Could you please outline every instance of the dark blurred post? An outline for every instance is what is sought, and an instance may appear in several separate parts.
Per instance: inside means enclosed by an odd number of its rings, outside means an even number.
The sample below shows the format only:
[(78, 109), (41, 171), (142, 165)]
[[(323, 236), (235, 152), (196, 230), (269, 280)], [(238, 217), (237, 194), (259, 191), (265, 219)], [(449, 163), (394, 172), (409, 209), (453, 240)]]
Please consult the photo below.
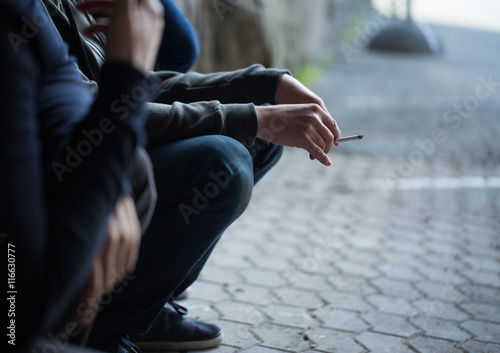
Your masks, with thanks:
[(374, 37), (370, 43), (370, 49), (379, 50), (409, 52), (432, 53), (436, 54), (443, 50), (441, 42), (430, 27), (417, 23), (413, 20), (411, 12), (412, 0), (407, 0), (407, 15), (405, 20), (398, 19), (394, 14), (391, 20), (386, 27), (382, 29), (378, 35)]

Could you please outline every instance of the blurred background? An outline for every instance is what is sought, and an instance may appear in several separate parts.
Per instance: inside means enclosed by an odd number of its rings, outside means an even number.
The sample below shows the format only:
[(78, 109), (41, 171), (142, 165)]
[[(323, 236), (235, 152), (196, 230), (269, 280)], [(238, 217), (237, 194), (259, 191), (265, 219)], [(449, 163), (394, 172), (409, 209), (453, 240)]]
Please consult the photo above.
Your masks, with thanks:
[[(192, 292), (188, 305), (193, 315), (220, 323), (226, 333), (223, 345), (215, 352), (354, 352), (500, 353), (500, 0), (412, 0), (411, 23), (407, 23), (407, 0), (178, 0), (198, 31), (202, 54), (195, 70), (205, 72), (236, 69), (258, 62), (266, 66), (286, 68), (322, 97), (345, 135), (364, 134), (363, 140), (344, 143), (330, 153), (334, 165), (327, 168), (310, 159), (305, 151), (287, 148), (281, 162), (257, 185), (248, 211), (226, 232)], [(371, 49), (377, 38), (391, 30), (386, 49), (405, 47), (405, 51)], [(414, 38), (431, 44), (428, 50), (410, 51)], [(416, 36), (410, 38), (398, 36), (405, 31)]]
[[(295, 71), (304, 65), (325, 60), (325, 56), (331, 56), (340, 50), (340, 44), (352, 40), (350, 31), (357, 26), (361, 26), (369, 14), (376, 12), (384, 16), (397, 16), (402, 18), (406, 16), (407, 0), (312, 0), (308, 1), (294, 0), (212, 0), (208, 1), (186, 0), (177, 0), (178, 5), (182, 8), (196, 28), (200, 39), (202, 54), (196, 70), (203, 72), (234, 69), (247, 66), (256, 62), (275, 67), (286, 67)], [(461, 1), (447, 0), (412, 0), (412, 13), (417, 21), (495, 31), (500, 31), (500, 2), (493, 0), (465, 0)]]

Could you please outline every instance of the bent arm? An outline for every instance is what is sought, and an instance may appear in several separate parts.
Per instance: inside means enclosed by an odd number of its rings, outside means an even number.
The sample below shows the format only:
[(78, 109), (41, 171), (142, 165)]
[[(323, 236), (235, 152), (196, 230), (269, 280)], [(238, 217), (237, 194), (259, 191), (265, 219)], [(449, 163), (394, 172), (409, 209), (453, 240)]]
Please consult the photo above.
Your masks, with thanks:
[(202, 101), (206, 101), (217, 100), (224, 104), (237, 103), (251, 103), (258, 105), (267, 103), (271, 104), (275, 104), (275, 95), (279, 80), (282, 74), (290, 72), (286, 70), (272, 69), (266, 69), (262, 65), (256, 64), (246, 68), (232, 71), (203, 74), (192, 72), (184, 74), (180, 73), (165, 71), (155, 73), (162, 83), (162, 92), (155, 100), (156, 102), (170, 104), (176, 101), (187, 103)]
[(214, 134), (227, 136), (235, 139), (247, 146), (253, 145), (257, 131), (257, 114), (254, 106), (267, 103), (274, 104), (276, 91), (281, 76), (289, 71), (284, 70), (266, 69), (260, 65), (253, 65), (247, 68), (228, 72), (222, 72), (207, 74), (192, 73), (183, 74), (167, 71), (155, 73), (156, 77), (161, 81), (161, 93), (156, 97), (155, 102), (147, 105), (148, 120), (147, 127), (150, 147), (191, 137)]

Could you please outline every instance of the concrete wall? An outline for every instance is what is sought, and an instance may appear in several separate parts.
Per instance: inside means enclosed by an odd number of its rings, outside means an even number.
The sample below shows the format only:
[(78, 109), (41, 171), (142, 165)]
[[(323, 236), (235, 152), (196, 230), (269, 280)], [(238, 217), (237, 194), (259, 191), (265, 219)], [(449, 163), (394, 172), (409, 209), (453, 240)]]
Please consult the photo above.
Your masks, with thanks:
[(258, 62), (266, 66), (281, 67), (295, 70), (307, 63), (319, 60), (335, 46), (339, 44), (342, 31), (354, 18), (370, 10), (370, 0), (176, 0), (196, 28), (200, 39), (201, 55), (200, 60), (195, 69), (201, 72), (207, 72), (236, 69)]

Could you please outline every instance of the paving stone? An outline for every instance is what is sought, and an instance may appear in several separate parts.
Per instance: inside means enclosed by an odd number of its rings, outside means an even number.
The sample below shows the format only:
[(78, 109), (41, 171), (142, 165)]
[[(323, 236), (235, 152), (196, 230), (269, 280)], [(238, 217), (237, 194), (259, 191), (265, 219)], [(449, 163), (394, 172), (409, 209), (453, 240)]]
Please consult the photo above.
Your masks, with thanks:
[(416, 272), (413, 268), (405, 266), (396, 266), (387, 264), (383, 264), (383, 265), (376, 266), (380, 272), (386, 277), (401, 280), (410, 282), (422, 280), (422, 275)]
[(391, 296), (402, 297), (410, 299), (418, 299), (422, 295), (409, 283), (398, 280), (389, 279), (385, 278), (379, 278), (371, 281), (372, 285), (379, 289), (381, 293)]
[(432, 281), (446, 283), (451, 283), (455, 285), (458, 285), (467, 283), (467, 280), (463, 278), (460, 274), (449, 268), (439, 267), (435, 266), (429, 267), (422, 267), (424, 266), (418, 268), (418, 271), (422, 273), (426, 278)]
[(321, 292), (320, 295), (322, 299), (331, 306), (335, 308), (344, 309), (361, 312), (364, 312), (372, 309), (372, 307), (367, 303), (363, 297), (354, 294), (332, 291), (327, 291), (325, 292)]
[(459, 306), (471, 314), (473, 319), (477, 320), (488, 321), (500, 324), (500, 307), (492, 305), (477, 303), (464, 303)]
[(356, 263), (364, 265), (367, 265), (373, 269), (376, 265), (381, 263), (385, 260), (379, 250), (382, 245), (379, 245), (379, 248), (369, 251), (363, 249), (358, 247), (348, 248), (344, 248), (340, 249), (341, 252), (344, 258), (343, 261), (347, 261), (349, 263)]
[(331, 330), (325, 329), (311, 329), (306, 332), (307, 336), (314, 342), (315, 346), (315, 351), (331, 353), (329, 352), (361, 353), (365, 350), (362, 346), (355, 342), (354, 338), (349, 336), (343, 332), (336, 332)]
[(205, 282), (200, 280), (194, 283), (191, 288), (190, 295), (189, 293), (190, 298), (202, 300), (209, 300), (212, 302), (222, 301), (228, 299), (230, 299), (230, 295), (225, 291), (223, 286), (216, 284)]
[[(452, 254), (437, 254), (425, 253), (424, 255), (419, 257), (423, 266), (419, 266), (414, 268), (420, 269), (421, 267), (432, 268), (436, 268), (443, 272), (445, 271), (446, 273), (453, 272), (456, 276), (456, 274), (460, 275), (463, 271), (467, 269), (467, 265), (461, 262), (460, 259), (462, 255)], [(453, 277), (447, 277), (447, 281), (453, 282)], [(438, 280), (441, 281), (441, 279)]]
[(261, 250), (262, 254), (266, 255), (275, 256), (275, 254), (280, 254), (280, 256), (287, 259), (291, 259), (299, 257), (304, 255), (301, 248), (298, 248), (294, 246), (286, 246), (286, 244), (280, 244), (272, 243), (265, 241), (258, 246)]
[(393, 335), (405, 337), (409, 337), (420, 332), (417, 328), (409, 323), (406, 318), (399, 316), (381, 313), (379, 312), (369, 312), (371, 313), (362, 314), (362, 318), (369, 323), (372, 327), (371, 331)]
[(359, 295), (369, 295), (375, 293), (377, 290), (366, 280), (361, 278), (344, 275), (337, 275), (333, 276), (328, 276), (328, 281), (332, 284), (334, 289), (339, 292), (347, 292)]
[(252, 263), (249, 262), (247, 257), (235, 256), (231, 255), (231, 254), (220, 251), (220, 255), (214, 252), (209, 260), (219, 267), (234, 269), (244, 269), (252, 267)]
[(293, 288), (282, 288), (274, 291), (276, 296), (282, 304), (286, 304), (298, 307), (302, 307), (308, 309), (315, 309), (323, 306), (324, 304), (322, 300), (313, 292), (295, 289)]
[(322, 322), (322, 326), (324, 327), (357, 333), (365, 330), (371, 328), (368, 324), (359, 318), (359, 314), (351, 311), (333, 308), (332, 306), (328, 306), (317, 310), (313, 312), (313, 315)]
[(456, 341), (462, 341), (467, 339), (471, 337), (470, 335), (459, 327), (457, 323), (446, 321), (421, 317), (419, 318), (412, 319), (412, 323), (424, 331), (426, 336), (441, 339)]
[(466, 296), (456, 288), (453, 284), (449, 283), (439, 283), (427, 281), (423, 281), (415, 284), (415, 286), (418, 290), (423, 292), (427, 296), (433, 299), (455, 303), (459, 303), (465, 300)]
[(220, 312), (222, 319), (227, 320), (234, 321), (246, 324), (253, 325), (261, 324), (267, 321), (267, 319), (259, 307), (252, 304), (236, 302), (237, 301), (225, 301), (215, 304), (214, 306), (217, 311)]
[(288, 280), (294, 288), (310, 290), (320, 291), (333, 290), (332, 286), (323, 275), (318, 274), (304, 273), (294, 273)]
[(454, 321), (462, 321), (468, 318), (470, 316), (459, 309), (453, 304), (448, 303), (444, 301), (440, 300), (419, 299), (412, 304), (417, 308), (420, 315), (425, 316), (423, 317), (438, 318)]
[(249, 353), (271, 353), (284, 352), (281, 350), (272, 349), (260, 346), (255, 346), (248, 349), (243, 350), (240, 352)]
[(218, 314), (216, 310), (212, 306), (209, 302), (188, 297), (187, 300), (177, 301), (180, 305), (185, 306), (188, 310), (188, 318), (193, 319), (209, 322), (214, 321), (218, 319)]
[(461, 258), (462, 262), (463, 261), (474, 270), (478, 271), (485, 270), (495, 272), (500, 272), (500, 261), (492, 258), (480, 257), (466, 255)]
[(229, 321), (222, 320), (214, 322), (222, 328), (224, 337), (223, 336), (223, 341), (224, 345), (238, 348), (239, 349), (247, 348), (254, 345), (258, 344), (259, 342), (258, 338), (253, 334), (250, 327), (252, 326)]
[(359, 276), (365, 278), (375, 278), (381, 275), (374, 269), (372, 265), (366, 264), (355, 263), (355, 262), (340, 261), (336, 262), (336, 266), (344, 273), (353, 276)]
[(420, 353), (461, 353), (465, 352), (462, 349), (458, 348), (456, 343), (451, 342), (427, 337), (418, 337), (411, 340), (410, 339), (409, 344), (413, 347)]
[[(203, 352), (210, 353), (234, 353), (239, 352), (239, 349), (221, 344), (221, 345), (217, 347), (212, 349), (208, 349)], [(162, 353), (164, 352), (146, 351), (148, 353)], [(193, 351), (186, 351), (189, 352), (195, 352)]]
[(222, 284), (235, 283), (239, 283), (243, 281), (242, 277), (238, 274), (238, 270), (221, 267), (216, 266), (211, 262), (204, 267), (202, 272), (200, 275), (199, 279), (208, 282), (213, 282)]
[(494, 272), (478, 271), (466, 270), (461, 273), (470, 281), (474, 283), (479, 285), (492, 286), (496, 286), (496, 287), (500, 286), (500, 274)]
[(242, 302), (252, 303), (258, 305), (263, 305), (275, 299), (272, 295), (270, 289), (254, 285), (244, 284), (231, 284), (226, 287), (226, 291), (236, 300)]
[(265, 308), (265, 313), (270, 316), (273, 323), (280, 324), (284, 326), (291, 326), (299, 328), (307, 328), (312, 326), (315, 324), (315, 320), (312, 317), (307, 309), (287, 306), (281, 305), (270, 305)]
[(268, 271), (270, 270), (252, 269), (246, 270), (240, 270), (239, 273), (245, 280), (247, 282), (251, 284), (255, 284), (259, 285), (273, 288), (281, 286), (287, 283), (286, 282), (283, 277), (283, 275), (278, 272)]
[(396, 251), (397, 250), (384, 249), (382, 254), (384, 259), (381, 263), (382, 264), (390, 266), (394, 266), (396, 267), (401, 265), (406, 266), (410, 263), (416, 268), (425, 264), (421, 259), (417, 256), (408, 257), (408, 254)]
[[(462, 247), (458, 245), (446, 244), (436, 243), (432, 244), (426, 243), (426, 249), (428, 249), (425, 256), (427, 258), (427, 262), (433, 265), (442, 265), (439, 267), (445, 267), (453, 262), (444, 262), (442, 258), (454, 259), (458, 258), (465, 253)], [(435, 236), (440, 238), (441, 234)], [(432, 258), (429, 258), (429, 255), (432, 255)]]
[(411, 317), (417, 314), (416, 310), (410, 303), (408, 299), (381, 295), (372, 295), (367, 298), (367, 301), (377, 308), (377, 312), (378, 311), (391, 314), (402, 315), (409, 317)]
[[(362, 251), (374, 251), (379, 250), (383, 241), (383, 235), (377, 236), (376, 231), (367, 231), (369, 230), (364, 231), (358, 227), (359, 231), (357, 234), (351, 234), (348, 240), (349, 244), (357, 250)], [(368, 255), (364, 258), (370, 258)]]
[(253, 255), (247, 259), (254, 265), (247, 267), (266, 269), (278, 271), (282, 271), (289, 270), (291, 266), (290, 262), (285, 258), (273, 256), (262, 255), (258, 254), (259, 255)]
[(477, 340), (485, 341), (500, 344), (500, 324), (496, 324), (478, 321), (471, 320), (465, 322), (461, 324), (462, 327), (475, 335)]
[(420, 247), (414, 245), (405, 241), (404, 240), (406, 235), (402, 232), (396, 234), (395, 237), (401, 241), (392, 241), (387, 244), (387, 250), (395, 253), (399, 253), (403, 256), (405, 256), (408, 260), (414, 257), (425, 253), (425, 251)]
[(463, 348), (469, 353), (500, 353), (500, 345), (490, 344), (486, 344), (483, 342), (475, 341), (474, 339), (463, 344)]
[(471, 301), (489, 304), (494, 305), (500, 305), (500, 286), (496, 287), (473, 285), (463, 285), (458, 287), (464, 294), (468, 296)]
[(484, 242), (480, 242), (476, 240), (472, 243), (469, 243), (467, 247), (467, 252), (473, 255), (493, 258), (498, 259), (500, 255), (500, 247), (497, 240), (493, 239), (489, 239)]
[(357, 336), (356, 340), (364, 346), (371, 352), (382, 353), (390, 353), (394, 352), (401, 353), (415, 353), (404, 343), (404, 339), (392, 336), (369, 332), (365, 332)]
[(262, 345), (270, 348), (283, 349), (295, 352), (301, 352), (310, 349), (312, 344), (307, 335), (300, 329), (293, 328), (275, 325), (262, 325), (251, 330), (263, 341)]

